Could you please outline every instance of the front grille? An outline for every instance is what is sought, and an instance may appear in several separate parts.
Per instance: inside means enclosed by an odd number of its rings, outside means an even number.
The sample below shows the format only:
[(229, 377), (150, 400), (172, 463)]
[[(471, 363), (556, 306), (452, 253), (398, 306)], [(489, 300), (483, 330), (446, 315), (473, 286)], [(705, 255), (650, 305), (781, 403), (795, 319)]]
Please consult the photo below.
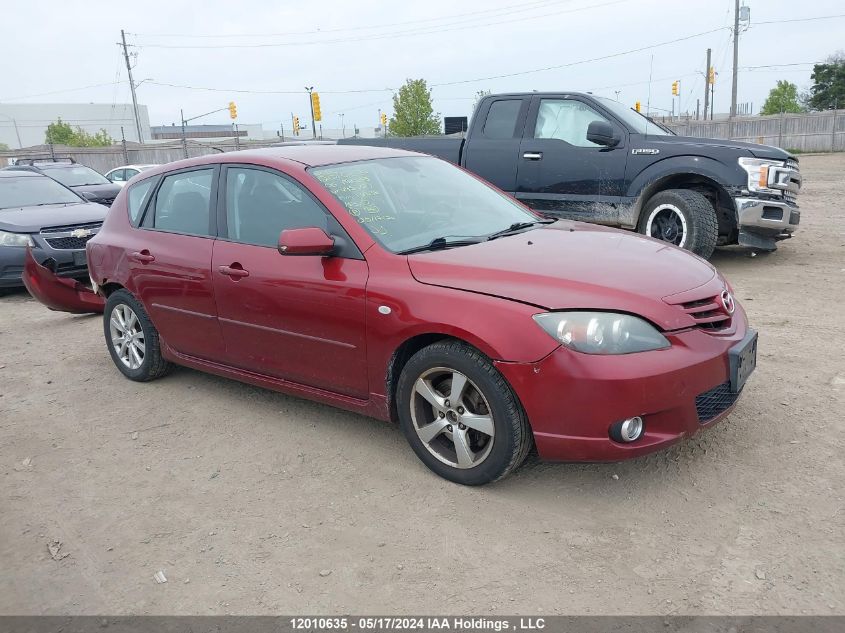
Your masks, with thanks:
[(74, 236), (51, 238), (45, 238), (45, 240), (52, 248), (62, 250), (80, 250), (85, 248), (87, 243), (93, 236), (93, 235), (82, 237), (72, 237)]
[(783, 197), (786, 202), (792, 204), (797, 204), (797, 194), (789, 191), (783, 191)]
[(98, 229), (102, 226), (102, 222), (92, 222), (90, 223), (86, 223), (48, 227), (41, 230), (41, 234), (56, 233), (68, 233), (76, 229), (86, 229), (93, 230)]
[(720, 300), (720, 296), (715, 296), (680, 304), (680, 308), (686, 313), (690, 315), (698, 328), (708, 331), (721, 331), (731, 326), (731, 316), (725, 312)]
[(730, 382), (725, 382), (701, 394), (696, 397), (696, 407), (699, 423), (704, 424), (712, 420), (732, 406), (740, 394), (732, 392)]

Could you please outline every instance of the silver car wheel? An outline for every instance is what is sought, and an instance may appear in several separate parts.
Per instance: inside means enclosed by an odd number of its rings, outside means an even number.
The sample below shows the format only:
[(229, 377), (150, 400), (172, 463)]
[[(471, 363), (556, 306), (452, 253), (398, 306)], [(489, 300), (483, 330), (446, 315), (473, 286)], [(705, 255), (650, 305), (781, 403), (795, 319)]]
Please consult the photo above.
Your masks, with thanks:
[(489, 455), (493, 446), (495, 432), (493, 416), (487, 400), (479, 388), (464, 374), (451, 368), (437, 367), (426, 371), (415, 382), (410, 404), (410, 413), (415, 431), (427, 450), (440, 461), (455, 468), (467, 469), (479, 466)]
[(114, 351), (122, 363), (130, 370), (138, 369), (143, 362), (145, 353), (145, 341), (142, 326), (135, 312), (127, 304), (118, 304), (112, 311), (110, 317), (110, 335)]

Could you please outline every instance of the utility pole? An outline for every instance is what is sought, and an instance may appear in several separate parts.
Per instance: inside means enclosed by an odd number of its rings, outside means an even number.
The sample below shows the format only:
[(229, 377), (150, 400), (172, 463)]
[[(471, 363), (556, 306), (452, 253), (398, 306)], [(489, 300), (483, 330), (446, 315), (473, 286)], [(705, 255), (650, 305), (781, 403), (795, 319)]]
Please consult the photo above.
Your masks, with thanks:
[(121, 126), (121, 140), (123, 156), (124, 160), (124, 164), (129, 164), (129, 161), (125, 136), (124, 132), (124, 128), (125, 127)]
[(309, 104), (311, 109), (312, 131), (312, 137), (315, 141), (317, 139), (316, 124), (314, 117), (314, 111), (313, 102), (311, 96), (313, 90), (313, 86), (309, 87), (306, 86), (305, 89), (308, 93), (309, 97)]
[(138, 142), (142, 144), (144, 143), (138, 108), (136, 93), (136, 87), (133, 78), (131, 65), (128, 53), (124, 30), (121, 28), (121, 43), (127, 69), (131, 92), (134, 116), (138, 138)]
[(738, 54), (739, 32), (739, 14), (740, 0), (735, 0), (735, 10), (733, 34), (733, 60), (732, 83), (730, 114), (731, 119), (736, 116), (737, 89), (738, 71)]
[(180, 109), (181, 129), (181, 137), (183, 149), (184, 158), (188, 159), (188, 153), (186, 135), (186, 121), (184, 115), (183, 109)]
[(709, 96), (710, 89), (709, 76), (711, 64), (711, 49), (708, 47), (706, 56), (705, 81), (704, 107), (703, 108), (704, 120), (707, 120), (710, 103)]

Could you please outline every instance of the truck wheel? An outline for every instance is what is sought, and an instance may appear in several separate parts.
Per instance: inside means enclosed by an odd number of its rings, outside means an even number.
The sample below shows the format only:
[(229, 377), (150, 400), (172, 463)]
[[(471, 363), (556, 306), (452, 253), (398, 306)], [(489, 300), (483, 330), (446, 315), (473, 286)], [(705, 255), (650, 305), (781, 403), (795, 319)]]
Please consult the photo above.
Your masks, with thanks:
[(707, 197), (696, 191), (680, 189), (661, 191), (649, 199), (642, 211), (638, 229), (640, 233), (691, 251), (705, 259), (711, 256), (715, 248), (718, 236), (718, 223), (715, 209)]
[(402, 431), (414, 451), (426, 466), (440, 476), (457, 483), (467, 485), (481, 485), (501, 479), (518, 467), (524, 460), (533, 443), (533, 437), (523, 408), (505, 379), (483, 354), (461, 342), (448, 340), (435, 343), (419, 351), (407, 362), (400, 375), (397, 392), (397, 403)]

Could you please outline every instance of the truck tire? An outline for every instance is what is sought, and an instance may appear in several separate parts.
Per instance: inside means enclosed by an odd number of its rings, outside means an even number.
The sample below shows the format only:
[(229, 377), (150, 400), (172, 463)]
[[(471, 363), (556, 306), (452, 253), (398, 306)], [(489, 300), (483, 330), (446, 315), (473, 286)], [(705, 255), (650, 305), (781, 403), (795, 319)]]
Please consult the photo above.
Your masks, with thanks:
[(705, 259), (711, 256), (716, 246), (718, 235), (718, 222), (714, 207), (707, 197), (697, 191), (681, 189), (672, 189), (659, 192), (650, 198), (641, 212), (638, 231), (643, 234), (688, 250)]

